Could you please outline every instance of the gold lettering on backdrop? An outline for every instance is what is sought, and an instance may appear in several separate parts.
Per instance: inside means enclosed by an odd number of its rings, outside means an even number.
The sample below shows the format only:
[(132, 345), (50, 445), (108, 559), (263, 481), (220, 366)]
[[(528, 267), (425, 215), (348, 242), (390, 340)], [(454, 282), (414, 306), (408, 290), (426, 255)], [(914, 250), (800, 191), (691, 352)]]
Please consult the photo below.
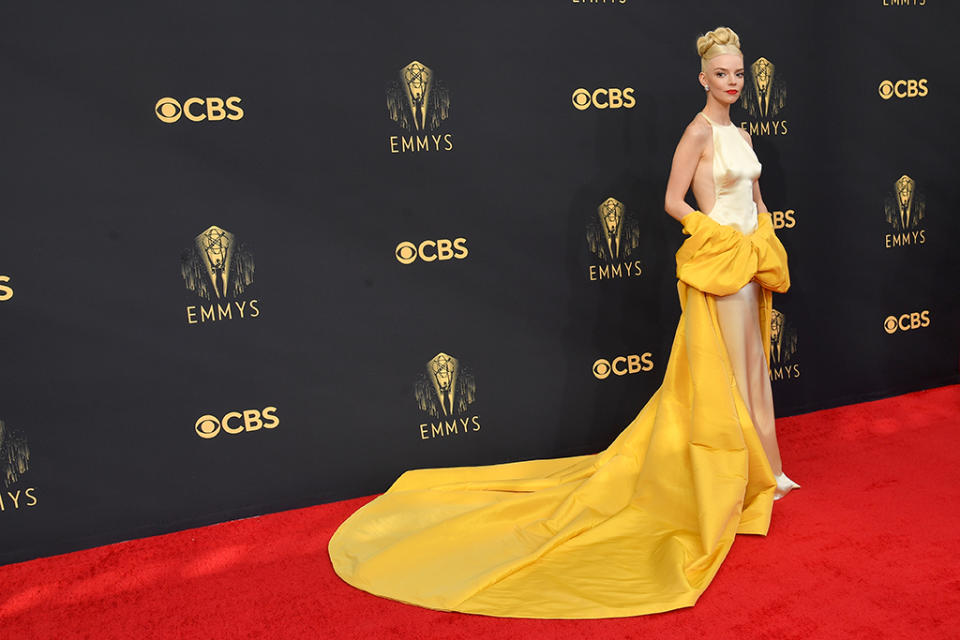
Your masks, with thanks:
[(758, 122), (742, 121), (740, 125), (742, 128), (752, 135), (764, 135), (768, 136), (773, 135), (786, 135), (788, 132), (788, 125), (786, 120), (781, 120), (777, 121), (768, 121)]
[(394, 135), (390, 136), (388, 141), (389, 147), (391, 153), (400, 153), (424, 151), (451, 151), (453, 148), (453, 135), (449, 133), (440, 135), (424, 135), (419, 137), (413, 136), (400, 136)]
[(905, 246), (913, 244), (924, 244), (926, 239), (925, 236), (925, 230), (920, 230), (900, 233), (898, 234), (885, 234), (885, 248), (891, 248)]
[(800, 371), (799, 364), (793, 364), (791, 365), (776, 367), (771, 367), (770, 376), (771, 381), (778, 381), (788, 379), (800, 378)]
[(618, 356), (610, 359), (600, 358), (595, 361), (592, 366), (592, 372), (595, 378), (602, 380), (606, 379), (612, 374), (616, 376), (623, 376), (643, 372), (651, 371), (654, 367), (651, 352), (645, 352), (642, 354), (632, 354), (625, 356)]
[(0, 302), (10, 300), (14, 294), (13, 286), (10, 284), (11, 280), (10, 276), (4, 275), (0, 275)]
[(901, 331), (905, 331), (912, 330), (929, 326), (931, 322), (930, 315), (930, 310), (923, 310), (918, 312), (905, 313), (898, 316), (892, 315), (885, 318), (883, 325), (886, 333), (891, 334)]
[(419, 425), (420, 437), (423, 440), (427, 440), (437, 437), (445, 437), (452, 434), (463, 435), (480, 430), (480, 425), (479, 416), (475, 415), (468, 417), (459, 417), (454, 420), (444, 421), (437, 423), (423, 423)]
[(600, 88), (590, 91), (584, 88), (579, 88), (574, 91), (571, 98), (574, 108), (581, 111), (588, 109), (592, 106), (601, 110), (609, 109), (632, 108), (637, 104), (634, 95), (634, 88), (628, 87), (626, 88)]
[(927, 78), (921, 78), (919, 79), (903, 79), (894, 81), (888, 80), (882, 80), (878, 88), (878, 93), (883, 100), (888, 100), (892, 98), (922, 98), (928, 96)]
[(882, 0), (882, 6), (895, 6), (899, 7), (906, 6), (926, 6), (926, 0)]
[[(204, 306), (190, 305), (186, 307), (187, 324), (195, 324), (209, 322), (214, 322), (225, 319), (244, 318), (256, 318), (261, 314), (258, 306), (259, 300), (252, 299), (244, 301), (232, 301), (232, 306), (210, 305)], [(232, 315), (234, 309), (238, 310), (236, 316)]]
[(640, 260), (634, 262), (615, 264), (617, 265), (588, 265), (588, 276), (591, 281), (626, 277), (639, 276), (642, 272)]
[(164, 123), (174, 123), (184, 117), (193, 122), (215, 122), (225, 120), (237, 121), (243, 118), (245, 112), (239, 105), (241, 98), (236, 96), (231, 96), (225, 99), (218, 97), (208, 97), (204, 98), (192, 97), (181, 102), (171, 97), (160, 98), (155, 104), (155, 116)]
[(466, 246), (467, 239), (459, 236), (452, 241), (448, 239), (425, 240), (417, 244), (407, 241), (400, 242), (395, 249), (395, 258), (402, 264), (410, 264), (415, 262), (418, 258), (424, 262), (445, 261), (453, 259), (464, 259), (470, 254)]
[(21, 491), (19, 489), (12, 491), (9, 490), (0, 494), (0, 512), (4, 512), (8, 510), (18, 510), (24, 507), (32, 507), (38, 504), (35, 487), (30, 487)]
[(775, 230), (790, 229), (796, 226), (796, 221), (795, 217), (796, 213), (792, 208), (784, 211), (770, 211), (773, 223), (773, 225)]
[(203, 415), (195, 421), (195, 433), (203, 439), (212, 439), (222, 432), (232, 435), (264, 429), (275, 429), (280, 423), (280, 419), (276, 414), (277, 408), (273, 406), (266, 406), (262, 410), (250, 409), (239, 411), (229, 411), (221, 417), (210, 414)]

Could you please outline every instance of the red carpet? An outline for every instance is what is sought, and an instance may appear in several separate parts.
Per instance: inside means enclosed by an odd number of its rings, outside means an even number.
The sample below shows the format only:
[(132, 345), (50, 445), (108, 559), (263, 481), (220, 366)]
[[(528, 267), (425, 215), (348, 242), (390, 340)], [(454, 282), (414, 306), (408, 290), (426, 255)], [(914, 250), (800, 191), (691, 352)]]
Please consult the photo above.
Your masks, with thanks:
[(283, 638), (424, 638), (506, 639), (575, 638), (704, 638), (757, 639), (911, 638), (936, 639), (960, 637), (960, 510), (957, 506), (960, 495), (960, 384), (936, 389), (778, 420), (778, 432), (788, 474), (804, 486), (776, 503), (769, 536), (739, 536), (714, 581), (694, 607), (644, 617), (588, 621), (516, 620), (429, 611), (377, 598), (347, 586), (332, 573), (325, 544), (339, 522), (369, 497), (112, 545), (0, 568), (0, 639)]

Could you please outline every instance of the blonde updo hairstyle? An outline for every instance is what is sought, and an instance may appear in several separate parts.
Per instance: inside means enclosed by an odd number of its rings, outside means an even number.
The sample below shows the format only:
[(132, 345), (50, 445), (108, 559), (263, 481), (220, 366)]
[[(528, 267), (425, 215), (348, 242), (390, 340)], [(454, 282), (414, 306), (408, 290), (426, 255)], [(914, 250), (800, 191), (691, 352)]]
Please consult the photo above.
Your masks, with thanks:
[(743, 55), (740, 49), (740, 38), (731, 28), (721, 26), (702, 35), (697, 40), (697, 50), (701, 60), (701, 68), (703, 72), (707, 72), (707, 64), (709, 60), (719, 55), (730, 54)]

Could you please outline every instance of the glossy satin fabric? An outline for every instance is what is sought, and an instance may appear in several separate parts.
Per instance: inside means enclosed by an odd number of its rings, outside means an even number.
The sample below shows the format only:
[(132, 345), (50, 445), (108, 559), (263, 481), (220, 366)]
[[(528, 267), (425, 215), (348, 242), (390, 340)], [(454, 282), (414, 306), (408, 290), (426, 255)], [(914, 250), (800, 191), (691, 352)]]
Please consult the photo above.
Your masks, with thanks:
[[(782, 469), (776, 439), (772, 391), (760, 327), (755, 318), (763, 303), (761, 289), (756, 282), (750, 282), (736, 292), (716, 298), (718, 319), (738, 386), (775, 473)], [(761, 172), (762, 164), (735, 124), (718, 125), (701, 111), (700, 115), (711, 125), (713, 146), (712, 163), (715, 201), (713, 207), (707, 215), (718, 223), (729, 226), (743, 233), (751, 233), (758, 225), (757, 206), (753, 199), (753, 185)]]
[(746, 141), (737, 126), (732, 123), (725, 125), (716, 124), (702, 112), (698, 114), (711, 124), (713, 145), (712, 166), (715, 200), (713, 207), (707, 215), (718, 223), (732, 227), (743, 233), (750, 233), (757, 227), (757, 207), (753, 197), (753, 183), (761, 174), (762, 166), (752, 148)]
[(692, 605), (714, 577), (737, 533), (767, 534), (776, 483), (736, 381), (719, 326), (715, 296), (732, 294), (753, 280), (762, 285), (758, 317), (768, 360), (771, 290), (784, 291), (790, 286), (785, 251), (773, 232), (769, 213), (760, 214), (756, 230), (745, 235), (696, 211), (681, 220), (687, 238), (676, 255), (681, 314), (661, 387), (607, 449), (596, 454), (484, 466), (411, 470), (401, 475), (388, 491), (353, 513), (333, 535), (328, 548), (335, 572), (348, 583), (373, 594), (430, 608), (497, 616), (533, 618), (592, 618), (632, 616)]

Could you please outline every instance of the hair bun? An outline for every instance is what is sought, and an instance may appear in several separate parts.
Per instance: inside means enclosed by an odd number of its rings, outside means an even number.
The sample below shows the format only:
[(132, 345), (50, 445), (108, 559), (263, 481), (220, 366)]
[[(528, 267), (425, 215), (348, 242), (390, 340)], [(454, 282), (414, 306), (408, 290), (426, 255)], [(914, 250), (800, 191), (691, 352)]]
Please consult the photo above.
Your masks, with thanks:
[(730, 28), (721, 26), (702, 35), (697, 40), (697, 48), (698, 54), (702, 59), (714, 45), (730, 45), (740, 50), (740, 40), (738, 35)]

